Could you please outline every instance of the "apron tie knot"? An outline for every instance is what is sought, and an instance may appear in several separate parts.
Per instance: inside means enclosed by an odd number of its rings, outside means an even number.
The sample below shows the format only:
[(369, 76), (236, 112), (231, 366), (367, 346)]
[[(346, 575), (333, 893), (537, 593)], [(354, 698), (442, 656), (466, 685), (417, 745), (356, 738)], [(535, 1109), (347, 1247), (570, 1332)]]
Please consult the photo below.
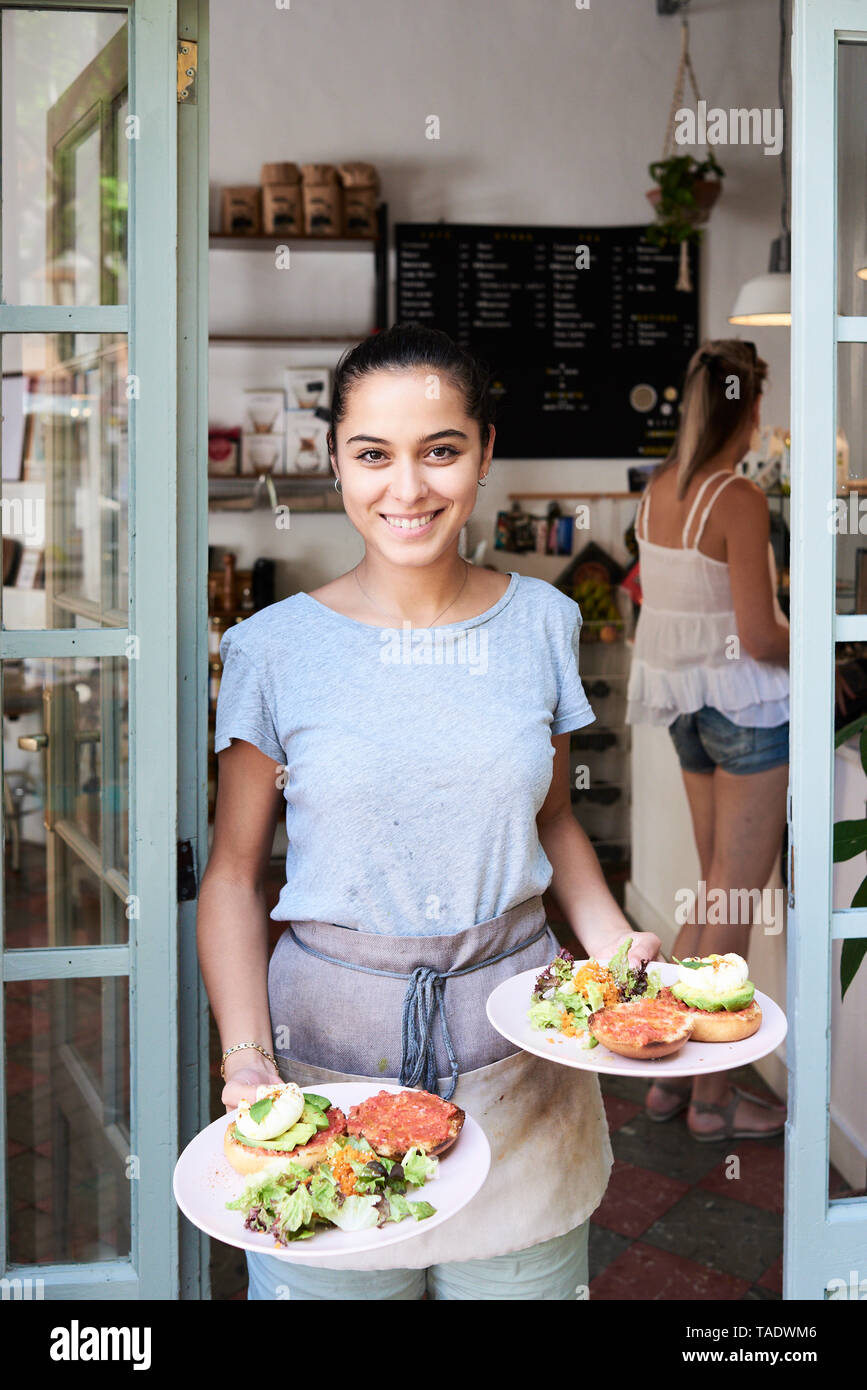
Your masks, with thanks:
[(434, 1040), (432, 1035), (435, 1009), (439, 1015), (443, 1043), (449, 1063), (451, 1078), (450, 1085), (443, 1098), (449, 1100), (456, 1088), (459, 1072), (458, 1064), (448, 1029), (444, 1000), (446, 975), (428, 966), (418, 966), (411, 972), (403, 1003), (401, 1033), (402, 1050), (400, 1084), (412, 1087), (420, 1085), (428, 1092), (436, 1094), (438, 1082)]
[(444, 998), (445, 984), (449, 977), (462, 976), (484, 969), (517, 953), (539, 940), (549, 931), (546, 921), (529, 936), (498, 953), (465, 966), (441, 972), (430, 966), (420, 965), (408, 973), (377, 968), (325, 954), (299, 938), (290, 924), (287, 930), (295, 945), (309, 955), (325, 962), (363, 973), (408, 981), (403, 1002), (401, 1026), (401, 1065), (399, 1079), (401, 1085), (417, 1086), (421, 1083), (426, 1091), (438, 1095), (435, 1043), (432, 1035), (435, 1011), (439, 1015), (443, 1044), (450, 1067), (450, 1085), (442, 1098), (448, 1101), (454, 1093), (459, 1079), (459, 1066), (448, 1028)]

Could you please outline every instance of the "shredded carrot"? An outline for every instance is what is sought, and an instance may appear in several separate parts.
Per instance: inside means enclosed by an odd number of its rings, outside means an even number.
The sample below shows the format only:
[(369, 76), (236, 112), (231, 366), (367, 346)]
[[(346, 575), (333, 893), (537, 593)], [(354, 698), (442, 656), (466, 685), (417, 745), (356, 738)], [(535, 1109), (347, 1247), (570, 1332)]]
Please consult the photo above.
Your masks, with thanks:
[(348, 1146), (339, 1150), (331, 1160), (331, 1166), (335, 1177), (344, 1195), (350, 1195), (355, 1191), (356, 1175), (351, 1166), (352, 1161), (365, 1161), (369, 1160), (369, 1155), (361, 1151)]
[(602, 988), (604, 1006), (613, 1006), (620, 1002), (619, 992), (615, 981), (609, 970), (594, 961), (589, 961), (576, 972), (574, 979), (575, 992), (583, 992), (588, 982), (592, 980)]

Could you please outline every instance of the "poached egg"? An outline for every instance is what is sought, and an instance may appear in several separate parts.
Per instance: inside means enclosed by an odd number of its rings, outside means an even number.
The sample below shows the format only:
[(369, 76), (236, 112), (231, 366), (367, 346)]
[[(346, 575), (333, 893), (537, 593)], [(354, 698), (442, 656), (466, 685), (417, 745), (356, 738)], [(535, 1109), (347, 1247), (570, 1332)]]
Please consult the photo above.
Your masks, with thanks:
[[(239, 1105), (239, 1110), (235, 1125), (243, 1137), (253, 1140), (274, 1139), (297, 1122), (301, 1115), (305, 1104), (302, 1090), (292, 1082), (284, 1084), (258, 1085), (256, 1092), (256, 1101), (242, 1100)], [(272, 1106), (259, 1122), (255, 1121), (249, 1113), (251, 1105), (267, 1097), (272, 1100)]]
[(729, 953), (724, 955), (712, 954), (704, 958), (692, 957), (684, 960), (701, 960), (702, 964), (697, 968), (689, 968), (682, 964), (679, 969), (678, 983), (686, 985), (696, 991), (713, 998), (725, 997), (739, 990), (748, 981), (748, 964), (742, 957), (734, 953)]

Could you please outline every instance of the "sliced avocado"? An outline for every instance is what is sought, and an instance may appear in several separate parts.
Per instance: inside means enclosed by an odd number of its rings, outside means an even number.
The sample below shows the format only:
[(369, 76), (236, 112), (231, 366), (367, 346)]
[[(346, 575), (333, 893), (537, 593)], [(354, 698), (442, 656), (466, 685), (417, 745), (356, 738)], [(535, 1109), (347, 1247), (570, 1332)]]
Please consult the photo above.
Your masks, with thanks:
[(327, 1110), (331, 1107), (331, 1103), (329, 1099), (315, 1093), (303, 1092), (304, 1101), (306, 1105), (323, 1112)]
[(239, 1143), (255, 1148), (262, 1148), (289, 1151), (308, 1142), (316, 1132), (316, 1126), (299, 1121), (282, 1134), (271, 1139), (259, 1139), (249, 1138), (243, 1135), (235, 1124), (233, 1136)]
[(703, 994), (701, 989), (684, 982), (677, 982), (671, 986), (671, 993), (688, 1006), (711, 1012), (724, 1010), (733, 1011), (745, 1008), (752, 1002), (755, 992), (755, 985), (749, 979), (739, 989), (721, 997), (713, 997)]

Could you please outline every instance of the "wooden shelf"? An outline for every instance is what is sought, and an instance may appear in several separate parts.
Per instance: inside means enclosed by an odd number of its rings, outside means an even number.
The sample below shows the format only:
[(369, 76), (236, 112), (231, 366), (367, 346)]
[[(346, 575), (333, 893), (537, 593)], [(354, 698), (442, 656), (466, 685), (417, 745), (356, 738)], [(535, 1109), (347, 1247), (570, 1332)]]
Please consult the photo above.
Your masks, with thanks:
[[(260, 477), (253, 475), (237, 475), (233, 476), (208, 476), (208, 495), (229, 497), (243, 495), (261, 485)], [(281, 491), (288, 491), (299, 485), (305, 491), (317, 491), (316, 484), (320, 488), (333, 488), (334, 476), (332, 472), (322, 473), (300, 473), (272, 475), (272, 480), (278, 495)]]
[(287, 347), (296, 344), (347, 344), (361, 342), (361, 338), (354, 334), (338, 335), (280, 336), (256, 335), (209, 335), (209, 346), (240, 346)]
[(374, 250), (379, 240), (375, 237), (342, 238), (317, 236), (297, 236), (282, 237), (278, 234), (267, 236), (235, 236), (211, 232), (209, 236), (209, 250), (274, 251), (277, 246), (286, 246), (291, 250), (326, 250), (344, 252)]
[(640, 492), (618, 491), (586, 491), (556, 492), (511, 492), (507, 494), (508, 500), (538, 500), (585, 499), (637, 500), (644, 495)]

